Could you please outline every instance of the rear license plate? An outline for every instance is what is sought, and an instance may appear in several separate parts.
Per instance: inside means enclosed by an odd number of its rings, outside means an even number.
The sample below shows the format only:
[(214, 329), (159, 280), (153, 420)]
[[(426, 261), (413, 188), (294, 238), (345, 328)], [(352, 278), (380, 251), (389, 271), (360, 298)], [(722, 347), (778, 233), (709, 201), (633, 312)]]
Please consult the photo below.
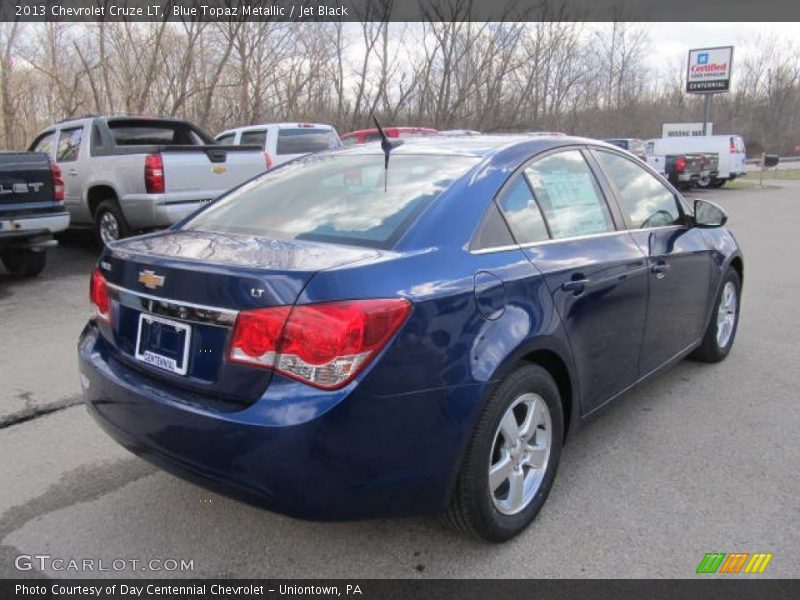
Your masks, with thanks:
[(142, 313), (139, 318), (135, 357), (141, 361), (179, 375), (186, 375), (188, 368), (188, 356), (191, 334), (191, 326), (175, 321), (148, 314)]

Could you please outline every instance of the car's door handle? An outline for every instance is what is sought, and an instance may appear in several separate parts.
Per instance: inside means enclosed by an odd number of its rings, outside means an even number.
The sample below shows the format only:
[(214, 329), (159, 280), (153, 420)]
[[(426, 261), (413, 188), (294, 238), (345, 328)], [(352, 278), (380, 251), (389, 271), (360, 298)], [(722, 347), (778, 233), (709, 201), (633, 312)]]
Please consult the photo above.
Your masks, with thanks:
[(561, 287), (565, 291), (570, 291), (578, 294), (584, 291), (590, 280), (588, 279), (576, 279), (572, 280), (563, 282)]
[(71, 176), (76, 176), (78, 175), (78, 171), (75, 169), (70, 169), (68, 173)]
[(658, 278), (663, 278), (670, 269), (670, 265), (666, 262), (660, 261), (650, 267), (651, 272), (657, 275)]

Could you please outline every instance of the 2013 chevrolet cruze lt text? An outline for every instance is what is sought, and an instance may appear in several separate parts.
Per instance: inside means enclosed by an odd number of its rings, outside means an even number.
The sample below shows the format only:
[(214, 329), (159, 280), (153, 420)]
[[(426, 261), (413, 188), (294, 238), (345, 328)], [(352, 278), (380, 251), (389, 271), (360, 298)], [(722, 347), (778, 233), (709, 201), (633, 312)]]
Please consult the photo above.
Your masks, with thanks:
[(409, 141), (393, 148), (370, 145), (317, 154), (287, 164), (238, 187), (166, 231), (117, 242), (104, 249), (90, 283), (93, 314), (79, 340), (81, 380), (90, 414), (121, 444), (167, 470), (215, 489), (302, 518), (339, 519), (440, 512), (457, 528), (489, 540), (502, 541), (522, 531), (540, 510), (552, 486), (565, 438), (617, 396), (687, 355), (709, 362), (723, 360), (733, 345), (739, 311), (744, 261), (721, 208), (698, 199), (691, 207), (667, 182), (631, 154), (598, 141), (570, 137), (478, 136)]

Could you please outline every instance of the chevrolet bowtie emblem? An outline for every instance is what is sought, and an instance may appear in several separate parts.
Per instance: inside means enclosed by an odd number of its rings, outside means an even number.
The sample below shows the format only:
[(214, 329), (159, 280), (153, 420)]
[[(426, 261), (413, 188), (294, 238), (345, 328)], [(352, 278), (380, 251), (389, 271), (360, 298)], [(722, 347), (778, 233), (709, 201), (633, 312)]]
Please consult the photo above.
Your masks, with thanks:
[(165, 280), (165, 276), (157, 275), (152, 271), (148, 270), (144, 270), (139, 272), (138, 281), (146, 287), (150, 289), (155, 289), (163, 286)]

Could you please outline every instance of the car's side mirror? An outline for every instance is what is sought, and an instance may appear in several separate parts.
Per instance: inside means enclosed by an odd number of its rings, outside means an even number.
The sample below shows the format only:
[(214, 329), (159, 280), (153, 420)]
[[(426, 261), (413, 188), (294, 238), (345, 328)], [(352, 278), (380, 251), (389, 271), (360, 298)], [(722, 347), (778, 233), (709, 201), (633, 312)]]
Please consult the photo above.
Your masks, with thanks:
[(700, 227), (720, 227), (725, 225), (728, 219), (728, 215), (724, 209), (718, 205), (707, 200), (699, 199), (694, 199), (694, 225)]

